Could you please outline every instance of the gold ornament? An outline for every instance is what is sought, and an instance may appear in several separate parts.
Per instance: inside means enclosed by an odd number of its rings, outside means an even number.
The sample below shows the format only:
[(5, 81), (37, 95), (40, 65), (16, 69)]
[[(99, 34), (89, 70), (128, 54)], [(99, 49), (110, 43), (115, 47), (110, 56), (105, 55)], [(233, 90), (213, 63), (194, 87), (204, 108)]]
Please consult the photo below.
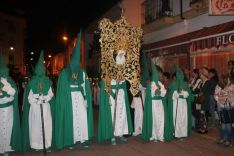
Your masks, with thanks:
[(73, 80), (77, 80), (78, 76), (78, 73), (72, 73), (72, 78)]
[[(101, 31), (99, 42), (101, 47), (101, 53), (102, 61), (101, 59), (102, 79), (104, 80), (106, 89), (109, 94), (110, 92), (110, 83), (112, 79), (116, 80), (118, 82), (122, 80), (126, 80), (130, 82), (131, 87), (130, 90), (133, 95), (137, 94), (139, 90), (140, 78), (140, 67), (139, 58), (140, 54), (141, 40), (143, 32), (140, 27), (134, 27), (129, 24), (123, 16), (121, 18), (113, 23), (107, 18), (102, 19), (99, 24), (99, 27)], [(126, 58), (125, 59), (125, 63), (120, 65), (115, 62), (113, 55), (119, 52), (119, 50), (125, 51)]]

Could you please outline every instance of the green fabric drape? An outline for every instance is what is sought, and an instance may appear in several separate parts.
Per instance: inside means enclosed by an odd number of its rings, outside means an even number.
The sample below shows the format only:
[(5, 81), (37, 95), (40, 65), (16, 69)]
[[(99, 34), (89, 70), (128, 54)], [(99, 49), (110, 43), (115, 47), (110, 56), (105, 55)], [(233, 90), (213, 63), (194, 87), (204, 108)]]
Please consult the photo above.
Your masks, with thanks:
[[(35, 79), (38, 79), (35, 77), (32, 79), (31, 79), (27, 86), (25, 90), (24, 103), (23, 109), (22, 126), (23, 148), (22, 146), (23, 151), (28, 151), (32, 148), (30, 147), (29, 130), (29, 116), (30, 104), (28, 100), (28, 98), (30, 90), (32, 90), (34, 94), (37, 94), (42, 93), (44, 96), (48, 94), (49, 89), (52, 88), (52, 83), (47, 76), (45, 79), (46, 80), (48, 80), (43, 84), (47, 84), (46, 86), (44, 85), (43, 89), (43, 93), (42, 91), (41, 93), (39, 89), (36, 89), (38, 84), (37, 85), (34, 83), (40, 83), (40, 81)], [(55, 97), (54, 95), (50, 101), (49, 100), (51, 110), (52, 120), (52, 136), (53, 134), (52, 141), (52, 147), (54, 144), (53, 145), (54, 139), (54, 129), (55, 111)]]
[[(59, 77), (58, 82), (57, 93), (56, 97), (55, 122), (55, 148), (57, 149), (61, 149), (65, 147), (69, 147), (74, 145), (73, 132), (73, 115), (72, 106), (71, 93), (70, 84), (71, 70), (69, 66), (62, 70), (62, 71)], [(87, 107), (88, 128), (88, 133), (89, 139), (92, 139), (94, 135), (93, 130), (93, 119), (92, 100), (91, 91), (89, 82), (87, 78), (86, 77), (85, 84), (86, 97), (88, 108)], [(83, 74), (78, 76), (84, 77), (82, 75), (86, 73), (81, 69)]]
[[(13, 89), (16, 91), (14, 96), (14, 100), (11, 102), (10, 102), (9, 106), (12, 106), (13, 104), (13, 124), (11, 136), (11, 140), (10, 144), (11, 148), (15, 151), (21, 151), (22, 149), (21, 131), (20, 122), (19, 112), (18, 103), (18, 92), (17, 87), (15, 83), (11, 78), (9, 75), (9, 70), (5, 63), (4, 63), (2, 55), (0, 55), (0, 79), (2, 78), (6, 78), (6, 79)], [(4, 92), (3, 90), (3, 94), (6, 95)], [(2, 83), (1, 86), (3, 85)], [(6, 104), (5, 106), (7, 106)]]
[(18, 91), (16, 85), (13, 80), (9, 77), (8, 76), (7, 80), (15, 90), (16, 92), (14, 96), (14, 100), (12, 101), (13, 105), (13, 112), (14, 110), (13, 119), (13, 124), (11, 138), (11, 144), (10, 142), (11, 148), (15, 151), (22, 151), (22, 138), (21, 134), (20, 119), (19, 115), (18, 100)]
[(111, 107), (109, 102), (109, 98), (108, 94), (105, 90), (105, 85), (103, 79), (100, 83), (100, 96), (99, 111), (98, 128), (98, 141), (99, 143), (103, 141), (107, 141), (114, 137), (113, 130), (112, 118), (111, 111)]
[[(35, 68), (34, 75), (30, 80), (25, 90), (24, 97), (23, 113), (22, 122), (22, 134), (23, 140), (22, 149), (23, 151), (27, 151), (31, 149), (30, 145), (29, 130), (29, 118), (30, 102), (29, 104), (28, 98), (30, 90), (35, 94), (43, 94), (43, 96), (46, 96), (47, 95), (50, 88), (53, 90), (53, 85), (50, 79), (45, 74), (45, 67), (43, 61), (44, 63), (44, 53), (45, 52), (41, 51), (40, 56), (37, 63)], [(54, 121), (55, 113), (54, 115), (55, 109), (55, 97), (54, 95), (50, 101), (49, 100), (51, 110), (52, 120), (52, 145), (53, 147), (54, 137), (54, 133), (53, 135), (54, 129)]]
[[(152, 82), (147, 85), (146, 94), (144, 109), (143, 119), (142, 134), (141, 136), (144, 141), (149, 141), (149, 140), (152, 136), (152, 126), (153, 122), (152, 109), (152, 102), (154, 99), (155, 98), (151, 96), (151, 88)], [(170, 131), (169, 124), (169, 117), (166, 100), (165, 97), (163, 97), (157, 98), (162, 100), (162, 102), (164, 110), (164, 137), (165, 141), (169, 141), (170, 139), (170, 134), (169, 129)]]
[(187, 99), (186, 98), (187, 103), (187, 107), (188, 121), (188, 135), (189, 137), (192, 133), (192, 118), (191, 107), (191, 103), (192, 103), (194, 99), (194, 95), (192, 94), (191, 89), (190, 89), (188, 84), (184, 81), (183, 74), (180, 70), (177, 69), (176, 72), (176, 80), (173, 81), (170, 85), (168, 89), (168, 114), (170, 115), (169, 124), (170, 133), (169, 138), (170, 140), (174, 138), (174, 131), (175, 131), (173, 119), (173, 100), (172, 98), (174, 91), (178, 91), (178, 93), (181, 88), (186, 91), (187, 91), (189, 95)]
[[(111, 107), (109, 102), (109, 98), (110, 98), (108, 94), (105, 90), (104, 82), (102, 79), (101, 83), (100, 92), (100, 98), (99, 111), (98, 130), (98, 142), (100, 143), (104, 141), (107, 141), (113, 138), (114, 136), (113, 124), (112, 122)], [(126, 110), (128, 125), (128, 132), (130, 135), (133, 131), (131, 116), (130, 112), (130, 108), (127, 91), (126, 84), (126, 82), (122, 83), (124, 84), (121, 84), (122, 89), (124, 89), (125, 100)]]

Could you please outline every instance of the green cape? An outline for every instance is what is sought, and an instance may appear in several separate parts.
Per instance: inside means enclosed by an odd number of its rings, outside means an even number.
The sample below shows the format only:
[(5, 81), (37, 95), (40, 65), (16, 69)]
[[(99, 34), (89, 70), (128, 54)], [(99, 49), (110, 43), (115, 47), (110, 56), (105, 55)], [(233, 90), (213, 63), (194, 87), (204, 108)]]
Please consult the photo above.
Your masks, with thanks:
[[(35, 90), (33, 89), (35, 85), (35, 77), (33, 77), (30, 81), (25, 90), (24, 99), (23, 111), (22, 124), (22, 129), (23, 145), (22, 150), (24, 151), (28, 151), (32, 148), (30, 146), (29, 129), (29, 116), (30, 104), (28, 100), (29, 93), (32, 88), (33, 93), (35, 94), (39, 94), (40, 92), (39, 90)], [(52, 120), (52, 147), (54, 144), (54, 131), (55, 113), (55, 94), (50, 101), (49, 100), (51, 110)], [(46, 87), (43, 87), (43, 95), (47, 95), (48, 92), (51, 86), (52, 89), (52, 83), (49, 79), (48, 76), (46, 79), (48, 80), (47, 85)], [(47, 89), (47, 93), (46, 91)]]
[[(21, 151), (22, 149), (21, 135), (20, 120), (19, 114), (18, 101), (18, 93), (16, 85), (13, 80), (9, 77), (4, 77), (7, 78), (8, 83), (10, 83), (12, 87), (13, 88), (14, 88), (16, 92), (15, 91), (14, 99), (13, 101), (5, 105), (11, 104), (9, 105), (13, 105), (13, 124), (11, 138), (10, 147), (11, 145), (12, 150), (17, 151)], [(1, 106), (0, 104), (0, 109), (5, 107), (3, 103)], [(7, 93), (3, 92), (3, 94), (5, 97)]]
[(169, 121), (169, 125), (170, 133), (169, 138), (171, 141), (174, 137), (174, 133), (175, 129), (174, 130), (173, 113), (173, 98), (172, 98), (174, 91), (178, 91), (179, 93), (179, 88), (182, 87), (183, 89), (184, 90), (188, 92), (189, 94), (188, 98), (185, 100), (187, 100), (187, 104), (188, 120), (188, 135), (189, 137), (192, 133), (192, 117), (191, 108), (191, 104), (194, 99), (194, 95), (192, 93), (191, 89), (190, 89), (188, 84), (184, 81), (183, 73), (181, 71), (177, 70), (176, 73), (176, 80), (173, 81), (170, 85), (168, 89), (168, 113), (170, 117)]
[[(21, 141), (21, 136), (20, 119), (19, 115), (18, 100), (18, 91), (15, 82), (10, 78), (9, 74), (9, 70), (7, 66), (6, 65), (3, 60), (2, 55), (0, 55), (0, 78), (3, 77), (7, 79), (8, 83), (10, 83), (12, 87), (13, 88), (14, 88), (16, 92), (15, 91), (14, 100), (11, 102), (10, 102), (13, 106), (13, 125), (12, 129), (11, 140), (10, 144), (11, 148), (15, 151), (21, 151), (22, 144)], [(3, 108), (3, 103), (1, 106), (0, 104), (0, 108)]]
[[(99, 113), (98, 126), (98, 142), (101, 143), (101, 142), (111, 140), (114, 136), (112, 119), (110, 103), (109, 102), (109, 96), (105, 89), (104, 83), (103, 79), (101, 82), (100, 93)], [(125, 98), (126, 109), (128, 125), (128, 133), (130, 134), (133, 132), (132, 123), (130, 112), (130, 109), (128, 97), (126, 86), (126, 82), (124, 82), (124, 86)]]
[[(58, 83), (56, 99), (55, 128), (55, 148), (60, 149), (64, 148), (65, 147), (69, 147), (74, 145), (73, 132), (73, 118), (72, 103), (71, 96), (70, 81), (72, 73), (70, 67), (71, 66), (69, 66), (62, 70), (62, 71), (59, 76)], [(85, 82), (86, 98), (88, 107), (87, 110), (88, 131), (88, 133), (89, 139), (93, 138), (94, 134), (93, 133), (93, 118), (92, 101), (90, 85), (88, 80), (86, 77)], [(80, 70), (84, 72), (81, 73), (86, 73), (81, 68)], [(83, 78), (83, 74), (78, 76)]]
[[(44, 53), (45, 52), (41, 51), (39, 59), (37, 65), (36, 64), (34, 75), (29, 82), (25, 90), (24, 96), (23, 115), (22, 122), (22, 126), (23, 146), (23, 151), (27, 151), (31, 149), (30, 145), (29, 130), (29, 125), (28, 120), (29, 122), (29, 116), (30, 104), (28, 100), (28, 98), (30, 90), (32, 90), (34, 94), (38, 94), (42, 93), (44, 96), (47, 95), (50, 88), (50, 87), (53, 89), (52, 83), (49, 78), (45, 74), (44, 58)], [(55, 113), (54, 115), (55, 109), (55, 94), (50, 101), (49, 101), (51, 109), (52, 119), (52, 135), (54, 135), (54, 119)], [(42, 83), (42, 90), (40, 89), (39, 84)], [(54, 143), (53, 144), (54, 137), (52, 137), (52, 147)]]
[[(155, 66), (152, 61), (151, 65), (152, 75), (152, 81), (151, 83), (150, 83), (147, 85), (145, 103), (144, 108), (143, 121), (142, 132), (142, 136), (143, 140), (148, 141), (152, 136), (152, 126), (153, 122), (152, 115), (152, 101), (153, 99), (151, 95), (151, 89), (152, 83), (153, 81), (159, 88), (158, 77), (158, 71), (157, 71)], [(162, 97), (161, 96), (164, 109), (164, 137), (165, 141), (169, 141), (170, 137), (169, 139), (169, 118), (168, 114), (167, 105), (165, 97)]]

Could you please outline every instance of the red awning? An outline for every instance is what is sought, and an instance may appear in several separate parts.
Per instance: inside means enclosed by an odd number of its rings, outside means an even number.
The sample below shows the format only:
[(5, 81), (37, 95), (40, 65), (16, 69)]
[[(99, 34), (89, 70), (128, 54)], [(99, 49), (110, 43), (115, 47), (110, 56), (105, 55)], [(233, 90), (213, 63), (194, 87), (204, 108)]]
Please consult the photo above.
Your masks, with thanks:
[(182, 35), (171, 38), (156, 42), (149, 44), (145, 44), (143, 47), (144, 50), (149, 50), (162, 47), (168, 46), (181, 43), (195, 39), (203, 37), (217, 34), (227, 32), (233, 30), (234, 30), (234, 21), (233, 21), (226, 23), (210, 27), (207, 27), (197, 31), (192, 32)]

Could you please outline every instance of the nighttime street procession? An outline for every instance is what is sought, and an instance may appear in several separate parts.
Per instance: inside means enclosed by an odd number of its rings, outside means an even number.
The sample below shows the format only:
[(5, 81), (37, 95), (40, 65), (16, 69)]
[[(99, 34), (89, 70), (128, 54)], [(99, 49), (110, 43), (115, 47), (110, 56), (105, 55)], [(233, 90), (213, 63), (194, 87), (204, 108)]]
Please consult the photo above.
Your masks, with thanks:
[(234, 0), (53, 0), (42, 0), (38, 1), (26, 0), (0, 0), (0, 156), (93, 156), (234, 156)]

